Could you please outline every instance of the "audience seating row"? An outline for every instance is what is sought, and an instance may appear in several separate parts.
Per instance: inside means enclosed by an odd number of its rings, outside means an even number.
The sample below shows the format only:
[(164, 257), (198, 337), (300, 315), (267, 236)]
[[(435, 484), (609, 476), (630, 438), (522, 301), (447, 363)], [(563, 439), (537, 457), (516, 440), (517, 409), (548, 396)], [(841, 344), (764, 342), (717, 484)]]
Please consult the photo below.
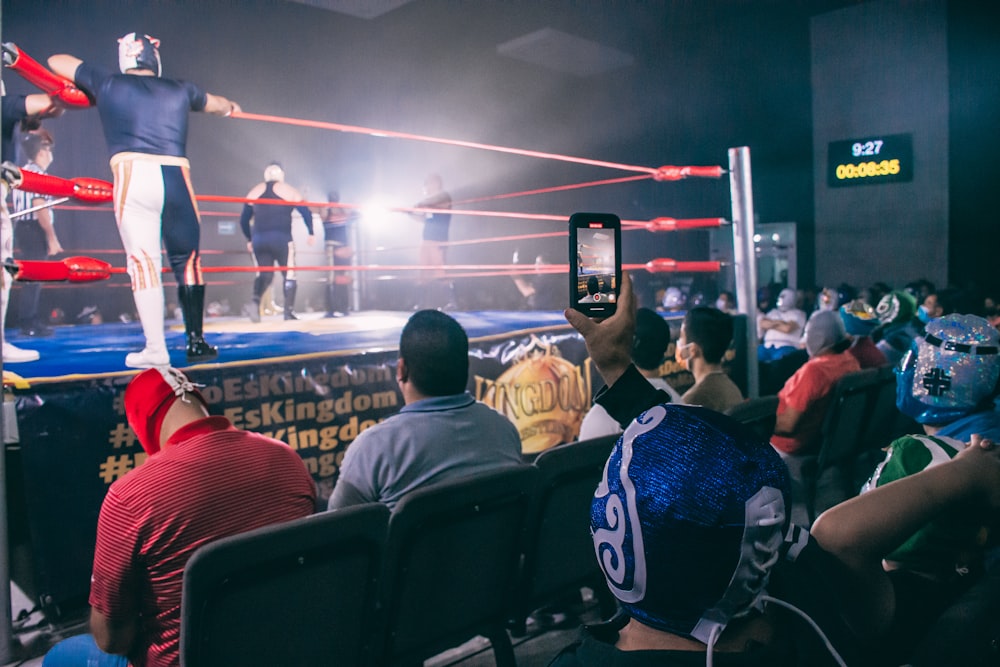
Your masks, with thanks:
[[(883, 456), (882, 450), (895, 438), (907, 433), (921, 432), (919, 426), (899, 412), (895, 406), (896, 383), (893, 368), (886, 367), (867, 369), (844, 376), (836, 385), (829, 402), (821, 433), (822, 440), (817, 455), (810, 457), (802, 465), (804, 497), (795, 500), (804, 504), (809, 523), (824, 510), (857, 494)], [(779, 397), (771, 395), (752, 399), (731, 408), (727, 414), (751, 427), (765, 440), (770, 440), (774, 427)]]
[(808, 474), (805, 480), (807, 509), (811, 520), (827, 509), (858, 494), (860, 489), (884, 455), (883, 450), (895, 438), (906, 433), (920, 432), (920, 427), (900, 413), (895, 407), (896, 381), (892, 367), (866, 369), (843, 377), (836, 385), (823, 424), (821, 445), (813, 468), (807, 467)]
[(516, 665), (507, 625), (516, 633), (532, 610), (583, 585), (592, 585), (600, 598), (608, 599), (589, 535), (590, 501), (617, 435), (556, 447), (538, 456), (534, 463), (430, 486), (407, 495), (391, 514), (379, 503), (320, 514), (219, 540), (197, 550), (185, 569), (182, 600), (181, 663), (187, 667), (227, 664), (247, 666), (289, 664), (412, 665), (480, 634), (490, 640), (499, 667)]
[(777, 395), (767, 395), (749, 399), (730, 408), (726, 414), (750, 427), (763, 440), (769, 442), (774, 431), (776, 419), (776, 412), (779, 401)]

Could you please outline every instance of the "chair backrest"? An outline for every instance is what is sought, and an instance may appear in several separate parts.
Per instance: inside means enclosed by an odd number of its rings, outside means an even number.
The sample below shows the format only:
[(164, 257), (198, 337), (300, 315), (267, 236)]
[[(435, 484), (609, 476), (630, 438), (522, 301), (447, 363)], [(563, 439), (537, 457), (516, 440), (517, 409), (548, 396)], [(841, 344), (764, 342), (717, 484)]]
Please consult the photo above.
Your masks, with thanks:
[(896, 407), (896, 378), (892, 366), (884, 366), (877, 369), (878, 385), (876, 389), (869, 419), (862, 435), (862, 439), (868, 448), (886, 447), (894, 438), (904, 434), (904, 432), (897, 433), (897, 425), (901, 423), (903, 417)]
[(879, 369), (871, 368), (845, 375), (836, 384), (824, 420), (822, 431), (822, 440), (818, 455), (818, 469), (835, 464), (850, 457), (864, 446), (863, 438), (880, 385)]
[(523, 554), (517, 590), (516, 607), (511, 617), (519, 624), (536, 608), (571, 589), (602, 582), (603, 576), (597, 562), (590, 533), (590, 510), (592, 499), (611, 451), (621, 435), (615, 434), (557, 446), (542, 452), (533, 464), (540, 471), (529, 515), (526, 519), (523, 540)]
[(335, 657), (338, 664), (361, 665), (371, 664), (376, 595), (390, 512), (381, 504), (368, 504), (320, 514), (224, 538), (199, 548), (187, 563), (183, 578), (180, 645), (181, 665), (188, 667), (228, 665), (255, 666), (329, 664)]
[(750, 427), (762, 439), (769, 442), (774, 430), (779, 399), (776, 395), (768, 395), (749, 399), (730, 408), (724, 413)]
[(383, 664), (414, 663), (481, 634), (490, 639), (499, 665), (513, 664), (513, 653), (505, 627), (520, 554), (520, 535), (539, 470), (531, 465), (518, 465), (425, 487), (408, 494), (398, 503), (390, 519), (385, 565), (381, 591)]
[(814, 468), (804, 481), (807, 508), (810, 521), (827, 509), (857, 494), (861, 484), (856, 478), (859, 473), (857, 461), (863, 452), (871, 446), (865, 436), (869, 430), (874, 407), (884, 386), (884, 375), (875, 367), (844, 375), (836, 384), (824, 418), (821, 443)]

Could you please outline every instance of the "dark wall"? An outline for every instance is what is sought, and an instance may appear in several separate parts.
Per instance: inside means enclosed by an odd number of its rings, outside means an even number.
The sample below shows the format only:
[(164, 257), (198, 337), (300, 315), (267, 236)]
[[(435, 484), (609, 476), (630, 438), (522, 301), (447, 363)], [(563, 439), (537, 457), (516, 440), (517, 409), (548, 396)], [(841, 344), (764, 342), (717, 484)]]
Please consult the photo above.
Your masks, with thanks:
[[(941, 284), (948, 275), (948, 89), (946, 0), (906, 3), (893, 0), (879, 0), (814, 17), (812, 23), (813, 95), (817, 278), (824, 285), (852, 284), (863, 286), (882, 280), (898, 286), (922, 276)], [(870, 178), (854, 178), (850, 187), (832, 187), (828, 182), (827, 150), (830, 142), (908, 133), (912, 137), (913, 177), (911, 182), (879, 183)], [(879, 160), (885, 155), (855, 161)]]
[[(14, 41), (39, 60), (59, 51), (115, 66), (115, 39), (130, 30), (144, 30), (161, 39), (165, 75), (189, 79), (241, 103), (245, 111), (418, 133), (652, 167), (668, 164), (726, 164), (726, 149), (746, 144), (752, 150), (755, 202), (761, 222), (795, 220), (806, 235), (813, 225), (808, 15), (844, 3), (754, 2), (609, 3), (605, 2), (465, 2), (418, 0), (370, 21), (292, 3), (265, 0), (143, 3), (105, 0), (87, 1), (3, 1), (3, 39)], [(242, 196), (259, 179), (264, 162), (275, 158), (284, 162), (289, 180), (319, 199), (334, 186), (346, 202), (410, 206), (419, 196), (424, 174), (438, 170), (457, 200), (624, 175), (619, 172), (461, 148), (240, 120), (194, 115), (188, 148), (198, 193)], [(728, 178), (715, 181), (643, 182), (476, 204), (480, 208), (566, 215), (577, 210), (612, 210), (627, 218), (730, 216)], [(543, 27), (557, 28), (634, 54), (633, 66), (583, 79), (497, 55), (496, 45)], [(71, 112), (49, 124), (59, 142), (53, 174), (107, 176), (106, 154), (96, 112)], [(643, 262), (650, 258), (701, 259), (708, 255), (705, 232), (664, 235), (634, 232), (626, 236), (626, 261)], [(60, 230), (68, 247), (119, 247), (111, 215), (60, 213)], [(452, 238), (477, 238), (560, 229), (560, 224), (457, 216)], [(375, 241), (411, 254), (420, 228), (399, 215), (372, 232)], [(516, 243), (459, 246), (448, 258), (454, 262), (507, 262)], [(562, 241), (542, 241), (538, 247), (555, 256), (564, 255)], [(206, 203), (202, 211), (236, 214), (238, 207)], [(8, 90), (27, 91), (27, 85), (8, 73)], [(808, 261), (799, 272), (810, 275)], [(207, 226), (220, 218), (205, 216)]]
[(1000, 226), (997, 219), (996, 197), (998, 173), (997, 162), (1000, 151), (1000, 135), (995, 128), (1000, 110), (1000, 89), (997, 85), (997, 73), (1000, 69), (1000, 17), (995, 6), (967, 0), (951, 0), (948, 13), (949, 101), (950, 224), (949, 245), (949, 281), (956, 286), (973, 288), (977, 292), (1000, 293), (1000, 278), (996, 265), (996, 253), (1000, 245)]

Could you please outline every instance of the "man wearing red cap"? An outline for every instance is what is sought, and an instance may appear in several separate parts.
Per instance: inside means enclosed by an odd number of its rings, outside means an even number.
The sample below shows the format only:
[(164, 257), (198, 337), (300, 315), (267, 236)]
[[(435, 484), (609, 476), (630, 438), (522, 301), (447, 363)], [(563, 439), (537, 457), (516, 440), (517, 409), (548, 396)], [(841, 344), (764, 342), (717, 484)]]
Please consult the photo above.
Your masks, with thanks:
[(90, 596), (92, 636), (74, 637), (59, 644), (46, 656), (45, 665), (93, 664), (114, 665), (118, 656), (126, 656), (133, 666), (161, 666), (179, 663), (180, 608), (183, 570), (190, 556), (202, 545), (227, 536), (312, 514), (315, 506), (315, 485), (299, 456), (283, 442), (235, 428), (224, 416), (210, 416), (204, 397), (184, 374), (170, 367), (147, 369), (134, 378), (124, 393), (126, 418), (149, 456), (143, 464), (112, 484), (100, 510)]

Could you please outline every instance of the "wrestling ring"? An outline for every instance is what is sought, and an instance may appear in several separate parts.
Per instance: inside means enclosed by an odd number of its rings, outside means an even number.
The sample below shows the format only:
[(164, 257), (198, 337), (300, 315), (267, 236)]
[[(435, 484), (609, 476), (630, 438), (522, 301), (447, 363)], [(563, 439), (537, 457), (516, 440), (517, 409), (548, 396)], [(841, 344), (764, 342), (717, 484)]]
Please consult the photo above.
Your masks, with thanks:
[[(372, 213), (363, 203), (336, 202), (350, 220), (348, 245), (357, 249), (343, 265), (322, 253), (294, 267), (257, 267), (224, 251), (201, 251), (209, 294), (204, 336), (219, 349), (219, 359), (196, 365), (184, 364), (184, 327), (168, 318), (167, 340), (172, 362), (201, 385), (214, 413), (227, 415), (235, 425), (283, 439), (298, 451), (317, 482), (324, 505), (346, 447), (363, 429), (396, 412), (401, 405), (394, 373), (398, 335), (412, 310), (412, 300), (389, 304), (380, 290), (399, 291), (430, 270), (445, 281), (482, 281), (508, 292), (520, 281), (554, 276), (564, 296), (568, 263), (550, 251), (539, 261), (535, 243), (566, 244), (568, 217), (574, 212), (509, 212), (479, 208), (494, 201), (648, 180), (667, 183), (729, 175), (731, 217), (624, 219), (623, 237), (632, 234), (660, 235), (730, 227), (733, 235), (733, 261), (682, 261), (660, 255), (638, 261), (625, 254), (623, 272), (654, 274), (716, 274), (731, 270), (740, 314), (756, 312), (755, 256), (749, 148), (729, 148), (727, 166), (638, 166), (472, 142), (310, 120), (236, 112), (234, 121), (284, 124), (321, 131), (347, 132), (403, 141), (423, 141), (503, 154), (518, 159), (550, 160), (629, 173), (625, 175), (455, 201), (449, 209), (391, 206)], [(10, 512), (27, 538), (35, 571), (21, 585), (52, 619), (87, 602), (97, 512), (109, 484), (142, 462), (144, 454), (125, 422), (121, 395), (136, 370), (124, 366), (125, 353), (142, 346), (142, 331), (136, 322), (107, 321), (58, 327), (50, 338), (9, 337), (18, 346), (39, 351), (40, 360), (4, 367), (3, 434), (16, 471), (6, 477), (14, 500)], [(450, 312), (465, 328), (470, 338), (470, 392), (511, 418), (520, 431), (526, 455), (574, 438), (599, 382), (580, 339), (564, 320), (561, 308), (485, 310), (466, 305)], [(494, 236), (445, 242), (447, 248), (473, 244), (500, 248), (496, 256), (531, 255), (535, 261), (502, 263), (445, 263), (433, 266), (392, 257), (417, 257), (416, 246), (372, 247), (363, 239), (365, 216), (452, 215), (452, 226), (488, 220)], [(234, 286), (249, 295), (249, 273), (290, 270), (318, 285), (336, 284), (351, 290), (348, 316), (328, 319), (319, 309), (299, 309), (296, 321), (270, 314), (256, 324), (238, 314), (238, 306), (213, 314), (211, 290)], [(31, 264), (16, 261), (5, 269), (18, 280), (44, 280), (48, 290), (127, 289), (129, 284), (121, 248), (78, 249), (75, 257)], [(80, 187), (102, 189), (89, 178), (62, 184), (57, 208), (113, 218), (109, 195), (79, 193)], [(755, 331), (744, 319), (731, 370), (749, 397), (757, 391), (756, 364), (746, 361), (756, 346)], [(258, 201), (229, 195), (198, 194), (203, 225), (234, 224), (240, 206)], [(538, 227), (531, 233), (504, 233), (504, 222), (516, 220)], [(322, 230), (319, 212), (331, 205), (329, 201), (296, 202), (314, 210), (314, 228)], [(678, 327), (680, 313), (667, 318)]]

